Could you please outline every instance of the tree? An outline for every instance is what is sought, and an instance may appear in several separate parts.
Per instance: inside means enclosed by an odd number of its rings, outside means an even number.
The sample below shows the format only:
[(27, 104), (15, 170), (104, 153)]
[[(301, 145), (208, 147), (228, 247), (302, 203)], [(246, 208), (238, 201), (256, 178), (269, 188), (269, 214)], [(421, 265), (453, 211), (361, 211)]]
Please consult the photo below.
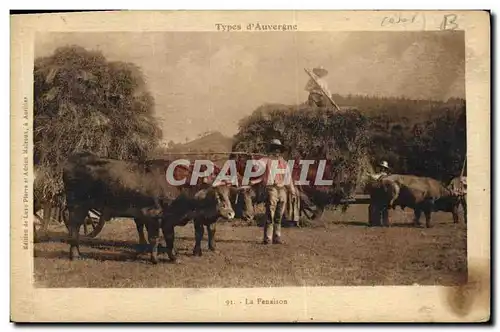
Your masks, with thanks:
[(34, 69), (34, 159), (37, 171), (48, 173), (44, 195), (46, 199), (50, 199), (62, 189), (61, 176), (61, 165), (71, 153), (78, 151), (88, 151), (103, 157), (131, 160), (145, 159), (149, 152), (158, 146), (162, 133), (153, 114), (154, 108), (154, 99), (148, 91), (140, 68), (131, 63), (107, 61), (100, 51), (88, 51), (78, 46), (67, 46), (58, 49), (50, 56), (35, 59)]

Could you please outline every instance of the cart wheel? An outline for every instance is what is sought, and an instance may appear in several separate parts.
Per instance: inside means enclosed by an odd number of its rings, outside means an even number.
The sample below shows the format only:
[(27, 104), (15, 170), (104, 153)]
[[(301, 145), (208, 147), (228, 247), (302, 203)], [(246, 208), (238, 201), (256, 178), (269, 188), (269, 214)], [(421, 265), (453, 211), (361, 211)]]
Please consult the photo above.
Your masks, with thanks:
[(33, 243), (37, 243), (40, 238), (40, 234), (43, 234), (42, 238), (47, 235), (48, 230), (51, 219), (47, 220), (43, 217), (40, 216), (40, 212), (44, 210), (41, 208), (34, 212), (33, 229)]
[[(102, 230), (106, 221), (102, 218), (98, 218), (92, 215), (89, 211), (84, 223), (80, 229), (80, 233), (83, 228), (83, 235), (86, 237), (93, 238), (97, 236)], [(69, 212), (67, 208), (65, 208), (63, 214), (62, 212), (62, 216), (65, 226), (69, 231)]]

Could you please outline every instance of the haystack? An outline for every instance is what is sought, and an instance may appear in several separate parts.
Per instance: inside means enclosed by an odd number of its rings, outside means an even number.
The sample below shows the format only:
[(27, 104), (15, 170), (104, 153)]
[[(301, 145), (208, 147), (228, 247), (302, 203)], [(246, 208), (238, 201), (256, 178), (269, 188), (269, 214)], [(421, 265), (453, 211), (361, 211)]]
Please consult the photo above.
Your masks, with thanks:
[(294, 105), (268, 104), (260, 107), (249, 116), (241, 121), (239, 131), (235, 138), (234, 151), (240, 151), (256, 153), (266, 153), (266, 143), (273, 138), (279, 138), (290, 149), (285, 157), (292, 159), (296, 158), (317, 160), (324, 159), (332, 161), (335, 166), (333, 170), (334, 174), (330, 174), (334, 180), (334, 184), (329, 192), (324, 194), (333, 200), (329, 200), (328, 204), (336, 204), (354, 193), (362, 185), (363, 175), (370, 166), (367, 151), (368, 136), (366, 131), (369, 120), (357, 110), (348, 108), (337, 111), (333, 109), (312, 107), (308, 105)]
[(62, 178), (62, 166), (72, 152), (89, 151), (99, 156), (125, 160), (139, 160), (145, 158), (158, 144), (162, 134), (157, 121), (153, 115), (154, 101), (148, 90), (140, 69), (132, 63), (108, 62), (100, 52), (87, 50), (77, 46), (70, 46), (57, 49), (51, 56), (36, 59), (34, 69), (34, 158), (36, 177), (34, 192), (37, 199), (57, 203), (63, 193)]

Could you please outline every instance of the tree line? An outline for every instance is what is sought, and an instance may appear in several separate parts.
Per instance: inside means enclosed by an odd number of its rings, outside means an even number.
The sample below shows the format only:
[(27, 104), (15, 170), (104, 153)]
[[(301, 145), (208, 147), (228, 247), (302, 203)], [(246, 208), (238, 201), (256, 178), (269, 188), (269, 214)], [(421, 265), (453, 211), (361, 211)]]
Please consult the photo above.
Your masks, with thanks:
[(239, 131), (235, 138), (234, 150), (254, 152), (262, 152), (266, 141), (274, 137), (282, 138), (289, 147), (292, 154), (297, 154), (302, 157), (325, 158), (333, 158), (342, 164), (361, 161), (363, 156), (373, 165), (383, 160), (388, 160), (393, 173), (409, 174), (432, 177), (439, 180), (447, 181), (460, 174), (466, 154), (466, 108), (465, 99), (453, 98), (444, 101), (353, 95), (346, 96), (334, 95), (334, 99), (341, 108), (340, 113), (328, 108), (318, 108), (305, 105), (263, 105), (239, 122)]
[(465, 100), (459, 99), (451, 99), (445, 102), (439, 102), (433, 101), (427, 105), (423, 102), (400, 99), (388, 101), (389, 107), (378, 106), (383, 103), (377, 100), (373, 103), (384, 110), (378, 113), (374, 112), (368, 107), (370, 145), (368, 147), (372, 162), (384, 159), (388, 161), (394, 173), (412, 174), (420, 176), (427, 176), (447, 182), (461, 173), (462, 168), (466, 154), (466, 111)]

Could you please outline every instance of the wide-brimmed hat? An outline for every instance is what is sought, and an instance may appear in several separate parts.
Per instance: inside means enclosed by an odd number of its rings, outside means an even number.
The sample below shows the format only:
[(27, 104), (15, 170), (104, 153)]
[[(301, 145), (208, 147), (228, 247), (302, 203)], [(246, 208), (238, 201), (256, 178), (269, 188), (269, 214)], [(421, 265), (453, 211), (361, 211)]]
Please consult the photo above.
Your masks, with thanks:
[(387, 161), (382, 161), (377, 165), (384, 168), (389, 169), (389, 166)]
[(283, 151), (284, 149), (285, 151), (285, 146), (283, 145), (279, 139), (272, 139), (269, 143), (270, 147), (275, 148), (277, 148)]
[(328, 71), (324, 68), (321, 66), (312, 69), (313, 73), (319, 77), (323, 77), (327, 75), (328, 73)]

